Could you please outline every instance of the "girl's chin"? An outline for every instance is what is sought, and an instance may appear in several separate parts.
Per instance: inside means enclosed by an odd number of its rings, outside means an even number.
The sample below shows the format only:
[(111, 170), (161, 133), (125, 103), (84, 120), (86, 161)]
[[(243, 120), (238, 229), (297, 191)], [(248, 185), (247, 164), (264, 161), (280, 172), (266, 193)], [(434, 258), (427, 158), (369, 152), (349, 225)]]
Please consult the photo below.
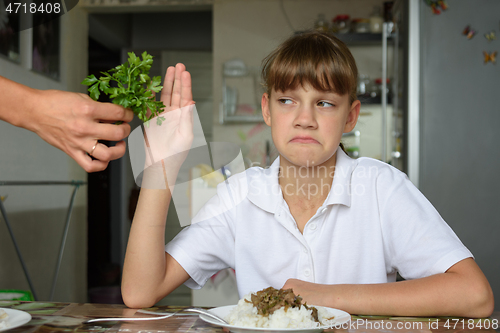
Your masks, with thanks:
[(291, 157), (283, 155), (279, 156), (287, 161), (284, 163), (290, 164), (297, 167), (311, 167), (321, 165), (328, 161), (328, 160), (332, 158), (332, 156), (328, 158), (329, 157), (311, 157), (303, 156)]
[(327, 164), (332, 161), (335, 163), (335, 154), (338, 147), (332, 148), (326, 147), (318, 145), (288, 145), (283, 146), (277, 145), (276, 147), (279, 153), (279, 155), (291, 164), (295, 166), (302, 167), (309, 167)]

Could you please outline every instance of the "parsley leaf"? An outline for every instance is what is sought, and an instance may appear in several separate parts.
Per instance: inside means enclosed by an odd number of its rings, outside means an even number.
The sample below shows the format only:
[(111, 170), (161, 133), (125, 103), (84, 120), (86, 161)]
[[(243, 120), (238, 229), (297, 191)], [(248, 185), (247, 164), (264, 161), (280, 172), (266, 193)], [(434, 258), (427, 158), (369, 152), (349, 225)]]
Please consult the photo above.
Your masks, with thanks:
[[(101, 92), (109, 96), (113, 103), (130, 109), (144, 122), (159, 115), (163, 110), (165, 106), (162, 101), (156, 101), (153, 92), (157, 93), (161, 91), (161, 77), (157, 76), (150, 78), (149, 71), (153, 62), (153, 57), (146, 52), (142, 52), (142, 60), (132, 52), (127, 53), (129, 57), (127, 62), (105, 72), (101, 72), (102, 76), (97, 79), (94, 75), (90, 75), (82, 81), (82, 84), (89, 86), (88, 90), (92, 99), (98, 100)], [(160, 125), (166, 119), (163, 117), (157, 117), (157, 124)], [(117, 87), (110, 87), (111, 80), (117, 82)], [(148, 118), (147, 114), (148, 108), (151, 112)]]

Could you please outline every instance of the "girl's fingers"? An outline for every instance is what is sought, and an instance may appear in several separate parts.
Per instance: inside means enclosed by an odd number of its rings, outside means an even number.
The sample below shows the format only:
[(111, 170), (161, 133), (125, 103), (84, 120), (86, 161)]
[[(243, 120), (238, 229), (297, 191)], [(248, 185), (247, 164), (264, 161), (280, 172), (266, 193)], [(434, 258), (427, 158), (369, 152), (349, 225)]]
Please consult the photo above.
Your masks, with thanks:
[(164, 81), (164, 86), (161, 93), (161, 99), (167, 108), (167, 109), (171, 106), (172, 93), (175, 77), (175, 69), (173, 66), (169, 66), (167, 69)]
[(188, 105), (193, 104), (192, 97), (192, 90), (190, 73), (186, 71), (185, 65), (179, 63), (174, 67), (168, 67), (165, 77), (164, 87), (161, 94), (161, 99), (166, 106), (168, 110), (174, 110)]
[(171, 97), (171, 102), (170, 106), (171, 106), (170, 110), (176, 109), (180, 108), (181, 96), (181, 78), (182, 74), (185, 70), (185, 66), (183, 64), (179, 63), (175, 66), (175, 75), (173, 87)]
[(192, 95), (191, 76), (189, 72), (185, 71), (181, 74), (181, 95), (180, 106), (183, 107), (190, 105), (192, 102), (193, 97)]
[(188, 107), (190, 108), (183, 109), (181, 115), (182, 119), (180, 123), (180, 129), (182, 133), (188, 134), (188, 133), (192, 135), (193, 131), (193, 107)]

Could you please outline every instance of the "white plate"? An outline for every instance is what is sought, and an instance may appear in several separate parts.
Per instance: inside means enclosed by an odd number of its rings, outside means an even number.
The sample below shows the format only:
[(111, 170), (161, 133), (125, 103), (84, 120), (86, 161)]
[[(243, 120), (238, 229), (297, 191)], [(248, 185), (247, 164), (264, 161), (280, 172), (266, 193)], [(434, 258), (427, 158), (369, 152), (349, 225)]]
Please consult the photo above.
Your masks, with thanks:
[[(340, 310), (326, 307), (314, 306), (317, 308), (321, 308), (327, 311), (330, 316), (335, 316), (334, 320), (332, 320), (332, 324), (328, 326), (322, 326), (310, 328), (253, 328), (224, 324), (201, 313), (199, 317), (206, 322), (214, 325), (228, 328), (231, 332), (240, 333), (246, 333), (254, 331), (261, 333), (273, 333), (282, 332), (291, 333), (289, 332), (298, 333), (310, 333), (314, 332), (317, 333), (337, 325), (339, 326), (350, 321), (351, 317), (347, 312)], [(236, 305), (219, 307), (208, 310), (213, 313), (224, 319), (228, 317), (230, 312)]]
[(7, 308), (0, 308), (6, 312), (8, 316), (6, 320), (8, 326), (4, 328), (0, 328), (0, 332), (6, 331), (23, 325), (29, 322), (32, 318), (30, 314), (24, 311)]

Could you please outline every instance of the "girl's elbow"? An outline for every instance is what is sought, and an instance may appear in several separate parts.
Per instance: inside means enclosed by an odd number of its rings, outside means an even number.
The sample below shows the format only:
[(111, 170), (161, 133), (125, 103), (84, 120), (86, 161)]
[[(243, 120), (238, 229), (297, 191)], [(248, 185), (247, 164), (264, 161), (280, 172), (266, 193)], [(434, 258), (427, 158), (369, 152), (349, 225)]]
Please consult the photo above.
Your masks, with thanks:
[(152, 302), (147, 301), (149, 300), (144, 300), (142, 299), (129, 297), (123, 296), (123, 301), (126, 306), (130, 308), (135, 309), (146, 308), (151, 307), (156, 303)]
[(141, 293), (135, 292), (127, 288), (122, 287), (122, 298), (124, 303), (127, 307), (136, 309), (143, 308), (152, 307), (157, 302), (152, 297), (148, 297), (145, 293)]
[(494, 310), (494, 296), (491, 288), (488, 282), (480, 283), (477, 287), (472, 290), (472, 294), (470, 296), (473, 301), (468, 310), (472, 312), (468, 317), (479, 318), (485, 318), (491, 316)]
[(488, 287), (489, 291), (485, 297), (483, 297), (482, 306), (480, 306), (481, 311), (480, 309), (479, 317), (484, 318), (491, 316), (494, 310), (494, 296), (492, 291), (490, 287), (489, 289)]

